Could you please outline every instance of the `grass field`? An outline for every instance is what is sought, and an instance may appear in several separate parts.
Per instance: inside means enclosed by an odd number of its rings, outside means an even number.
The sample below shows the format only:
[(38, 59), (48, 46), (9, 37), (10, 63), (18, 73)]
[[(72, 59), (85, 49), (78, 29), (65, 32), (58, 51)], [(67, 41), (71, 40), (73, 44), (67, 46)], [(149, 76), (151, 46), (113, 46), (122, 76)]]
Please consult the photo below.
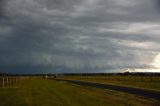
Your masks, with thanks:
[(145, 89), (160, 90), (160, 76), (154, 76), (156, 77), (152, 76), (153, 77), (147, 76), (64, 76), (60, 77), (57, 77), (62, 79), (77, 80), (85, 81), (94, 82), (107, 84), (111, 84), (125, 86), (136, 87)]
[(40, 78), (31, 78), (27, 80), (24, 80), (12, 86), (13, 87), (0, 88), (0, 106), (99, 106), (149, 106), (154, 106), (158, 105), (158, 101), (137, 96), (118, 92), (113, 91), (104, 89), (92, 88), (88, 87), (84, 87), (76, 85), (69, 84), (64, 82), (57, 82), (53, 80), (44, 79)]

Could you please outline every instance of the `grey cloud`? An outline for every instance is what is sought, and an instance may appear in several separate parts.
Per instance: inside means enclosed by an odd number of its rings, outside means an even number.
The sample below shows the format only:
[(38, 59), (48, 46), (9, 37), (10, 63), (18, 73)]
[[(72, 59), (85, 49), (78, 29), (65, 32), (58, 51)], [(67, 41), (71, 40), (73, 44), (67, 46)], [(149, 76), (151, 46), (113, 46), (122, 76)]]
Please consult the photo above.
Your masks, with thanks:
[(157, 9), (157, 11), (160, 11), (160, 1), (158, 0), (154, 0), (155, 4), (155, 6)]
[(0, 0), (0, 17), (2, 18), (4, 16), (3, 9), (4, 1), (6, 0)]
[(108, 69), (127, 68), (143, 68), (150, 67), (150, 63), (154, 60), (154, 58), (159, 52), (160, 48), (159, 46), (153, 47), (159, 43), (158, 30), (160, 29), (159, 22), (160, 16), (155, 5), (156, 1), (148, 0), (108, 0), (68, 0), (70, 1), (62, 0), (13, 0), (7, 0), (3, 6), (2, 12), (7, 18), (0, 17), (0, 63), (2, 68), (7, 70), (6, 66), (10, 66), (18, 70), (25, 68), (25, 70), (30, 69), (40, 70), (39, 72), (49, 72), (56, 72), (56, 70), (61, 70), (58, 72), (70, 72), (74, 70), (80, 71), (83, 70), (97, 70), (97, 72)]

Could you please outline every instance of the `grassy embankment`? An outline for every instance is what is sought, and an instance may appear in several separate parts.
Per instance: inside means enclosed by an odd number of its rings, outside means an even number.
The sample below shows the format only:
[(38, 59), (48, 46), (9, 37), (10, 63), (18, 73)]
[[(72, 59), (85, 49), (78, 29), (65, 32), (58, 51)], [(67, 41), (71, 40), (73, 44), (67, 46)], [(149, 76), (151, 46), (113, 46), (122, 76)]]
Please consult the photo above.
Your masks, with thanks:
[(61, 76), (63, 77), (59, 77), (57, 78), (72, 80), (78, 80), (85, 81), (94, 82), (106, 84), (118, 85), (125, 86), (140, 88), (147, 89), (156, 90), (160, 91), (160, 76), (154, 76), (156, 77), (152, 76), (153, 77), (147, 76)]
[(99, 106), (97, 105), (104, 106), (132, 106), (130, 105), (137, 106), (153, 106), (158, 104), (158, 101), (153, 100), (140, 97), (133, 95), (123, 93), (107, 90), (94, 88), (78, 86), (79, 85), (74, 85), (63, 82), (58, 82), (51, 80), (44, 79), (38, 78), (30, 78), (32, 79), (22, 81), (16, 84), (9, 87), (4, 88), (0, 88), (0, 106)]

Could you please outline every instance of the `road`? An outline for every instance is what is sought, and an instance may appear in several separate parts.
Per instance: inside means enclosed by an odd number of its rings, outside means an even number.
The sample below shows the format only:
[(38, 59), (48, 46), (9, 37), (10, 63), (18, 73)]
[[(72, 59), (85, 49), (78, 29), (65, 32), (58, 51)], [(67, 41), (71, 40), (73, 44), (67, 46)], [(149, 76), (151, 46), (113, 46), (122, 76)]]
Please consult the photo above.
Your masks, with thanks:
[(58, 81), (65, 81), (69, 83), (76, 84), (83, 86), (87, 86), (94, 87), (98, 88), (109, 89), (122, 92), (128, 93), (136, 95), (143, 96), (148, 98), (152, 98), (158, 100), (160, 100), (160, 91), (156, 91), (144, 89), (138, 88), (129, 87), (116, 85), (106, 84), (97, 83), (91, 82), (81, 81), (73, 80), (59, 79), (55, 79)]

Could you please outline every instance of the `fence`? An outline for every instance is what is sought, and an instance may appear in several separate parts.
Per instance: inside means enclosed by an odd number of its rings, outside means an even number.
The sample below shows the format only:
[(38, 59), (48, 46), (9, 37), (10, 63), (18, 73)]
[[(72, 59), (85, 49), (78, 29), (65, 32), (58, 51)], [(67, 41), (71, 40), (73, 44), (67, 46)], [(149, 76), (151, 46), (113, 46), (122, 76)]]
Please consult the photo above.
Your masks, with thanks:
[(64, 78), (68, 79), (83, 80), (99, 80), (114, 81), (118, 81), (133, 82), (160, 82), (160, 76), (139, 76), (129, 75), (125, 76), (119, 75), (113, 75), (107, 76), (103, 75), (105, 76), (97, 75), (99, 76), (64, 76), (60, 78)]
[(24, 77), (20, 76), (16, 77), (10, 76), (6, 76), (8, 77), (0, 77), (0, 87), (3, 87), (10, 86), (17, 83), (18, 82), (28, 78), (29, 77)]

